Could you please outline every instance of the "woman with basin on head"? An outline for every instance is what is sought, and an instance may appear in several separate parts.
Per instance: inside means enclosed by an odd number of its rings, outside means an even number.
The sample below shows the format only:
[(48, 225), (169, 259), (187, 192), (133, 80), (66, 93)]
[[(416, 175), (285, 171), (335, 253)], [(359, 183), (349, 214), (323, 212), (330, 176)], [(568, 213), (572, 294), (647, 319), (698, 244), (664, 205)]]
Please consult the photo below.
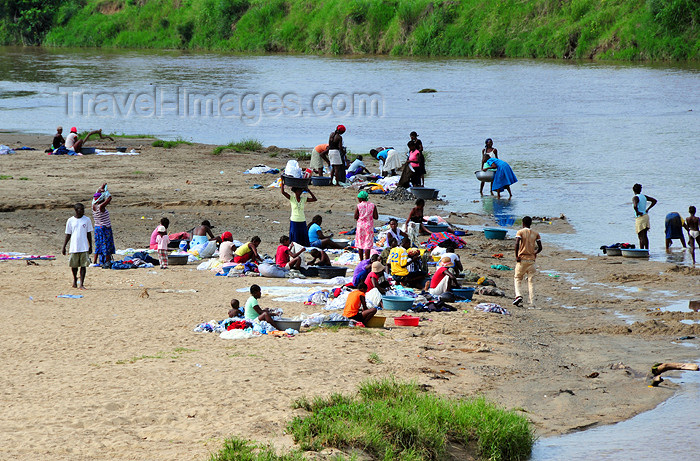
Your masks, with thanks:
[[(308, 188), (292, 187), (292, 195), (285, 191), (284, 180), (281, 184), (281, 194), (290, 201), (291, 209), (289, 237), (291, 241), (305, 247), (309, 245), (308, 234), (308, 230), (306, 222), (304, 209), (306, 203), (314, 202), (318, 199)], [(308, 192), (308, 198), (303, 192)]]
[(310, 246), (323, 249), (342, 249), (344, 246), (332, 240), (332, 234), (324, 235), (321, 228), (322, 218), (320, 215), (315, 215), (308, 227), (308, 235)]
[[(485, 147), (482, 151), (481, 168), (483, 169), (489, 159), (494, 158), (498, 159), (498, 153), (497, 149), (493, 147), (493, 142), (491, 138), (487, 138), (485, 142)], [(480, 190), (480, 194), (483, 195), (484, 181), (481, 181)], [(493, 195), (493, 192), (490, 194)]]
[(497, 198), (500, 199), (500, 194), (503, 190), (507, 190), (509, 194), (509, 199), (512, 198), (512, 193), (510, 189), (510, 186), (518, 181), (518, 180), (513, 171), (508, 163), (495, 157), (493, 157), (488, 159), (482, 169), (482, 171), (495, 170), (493, 182), (491, 184), (491, 192), (495, 191), (497, 194)]

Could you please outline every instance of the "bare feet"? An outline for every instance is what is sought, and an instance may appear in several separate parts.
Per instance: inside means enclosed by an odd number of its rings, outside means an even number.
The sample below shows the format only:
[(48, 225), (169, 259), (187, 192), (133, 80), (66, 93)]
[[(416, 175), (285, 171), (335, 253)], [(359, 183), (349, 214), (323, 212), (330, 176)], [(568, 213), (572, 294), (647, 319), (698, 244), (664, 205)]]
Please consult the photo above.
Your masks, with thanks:
[(77, 280), (74, 280), (73, 285), (72, 283), (72, 288), (78, 288), (77, 284)]

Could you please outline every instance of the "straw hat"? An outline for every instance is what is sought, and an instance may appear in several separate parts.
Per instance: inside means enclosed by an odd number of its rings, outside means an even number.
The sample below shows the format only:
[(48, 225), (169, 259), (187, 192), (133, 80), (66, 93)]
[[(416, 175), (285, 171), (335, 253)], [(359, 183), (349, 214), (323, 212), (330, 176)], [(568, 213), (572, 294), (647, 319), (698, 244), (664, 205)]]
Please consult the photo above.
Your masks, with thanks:
[(384, 271), (385, 267), (380, 261), (375, 261), (374, 263), (373, 261), (371, 268), (372, 272), (380, 272)]
[(439, 263), (440, 267), (453, 267), (454, 265), (450, 257), (443, 257), (440, 261)]

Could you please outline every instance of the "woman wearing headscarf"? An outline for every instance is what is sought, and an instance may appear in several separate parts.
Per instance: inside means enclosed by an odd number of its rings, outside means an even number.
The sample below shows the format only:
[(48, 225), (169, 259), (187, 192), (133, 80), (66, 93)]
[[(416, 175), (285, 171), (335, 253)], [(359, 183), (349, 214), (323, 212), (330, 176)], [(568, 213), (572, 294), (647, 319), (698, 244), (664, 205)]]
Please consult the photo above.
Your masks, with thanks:
[(107, 185), (105, 182), (96, 192), (93, 197), (92, 204), (95, 238), (95, 249), (94, 264), (98, 264), (98, 257), (100, 265), (107, 265), (111, 264), (112, 256), (115, 252), (115, 246), (111, 226), (111, 222), (108, 210), (106, 209), (107, 205), (111, 203), (112, 196), (107, 189)]
[(371, 251), (374, 245), (374, 220), (379, 218), (376, 205), (368, 201), (368, 191), (360, 191), (358, 194), (358, 204), (354, 214), (354, 218), (357, 222), (355, 241), (355, 245), (359, 250), (360, 260), (369, 259)]

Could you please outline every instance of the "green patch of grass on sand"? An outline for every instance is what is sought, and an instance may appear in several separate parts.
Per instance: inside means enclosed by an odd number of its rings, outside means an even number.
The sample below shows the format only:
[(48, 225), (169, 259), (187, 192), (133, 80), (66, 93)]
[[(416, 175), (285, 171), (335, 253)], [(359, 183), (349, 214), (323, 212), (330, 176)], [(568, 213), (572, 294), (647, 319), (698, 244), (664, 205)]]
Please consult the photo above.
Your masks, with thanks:
[(179, 138), (175, 139), (177, 140), (168, 141), (157, 139), (152, 143), (152, 147), (162, 147), (167, 149), (176, 147), (181, 144), (189, 145), (193, 145), (193, 143), (189, 141)]
[(260, 140), (250, 138), (252, 139), (245, 139), (241, 141), (237, 142), (232, 142), (226, 145), (220, 146), (215, 147), (211, 154), (218, 155), (227, 150), (231, 150), (235, 152), (259, 152), (264, 148)]
[(293, 408), (307, 411), (306, 415), (297, 416), (287, 424), (287, 431), (300, 448), (279, 454), (270, 446), (235, 438), (228, 438), (219, 452), (212, 455), (210, 461), (248, 460), (252, 461), (265, 460), (293, 461), (305, 459), (301, 451), (317, 451), (327, 448), (333, 448), (352, 453), (349, 458), (337, 454), (336, 459), (365, 459), (404, 460), (408, 461), (448, 459), (448, 446), (460, 446), (468, 452), (475, 452), (481, 459), (496, 460), (523, 460), (529, 458), (534, 440), (533, 431), (527, 419), (514, 411), (500, 408), (481, 397), (463, 400), (450, 399), (429, 392), (415, 383), (398, 382), (393, 378), (372, 380), (362, 383), (355, 395), (333, 394), (326, 398), (316, 397), (312, 399), (301, 397), (293, 402)]
[(153, 355), (147, 355), (135, 356), (129, 359), (123, 360), (119, 360), (114, 363), (119, 364), (132, 364), (138, 361), (148, 359), (162, 359), (167, 358), (174, 359), (178, 359), (184, 355), (185, 353), (196, 352), (196, 349), (191, 349), (182, 347), (178, 347), (169, 352), (161, 351)]

